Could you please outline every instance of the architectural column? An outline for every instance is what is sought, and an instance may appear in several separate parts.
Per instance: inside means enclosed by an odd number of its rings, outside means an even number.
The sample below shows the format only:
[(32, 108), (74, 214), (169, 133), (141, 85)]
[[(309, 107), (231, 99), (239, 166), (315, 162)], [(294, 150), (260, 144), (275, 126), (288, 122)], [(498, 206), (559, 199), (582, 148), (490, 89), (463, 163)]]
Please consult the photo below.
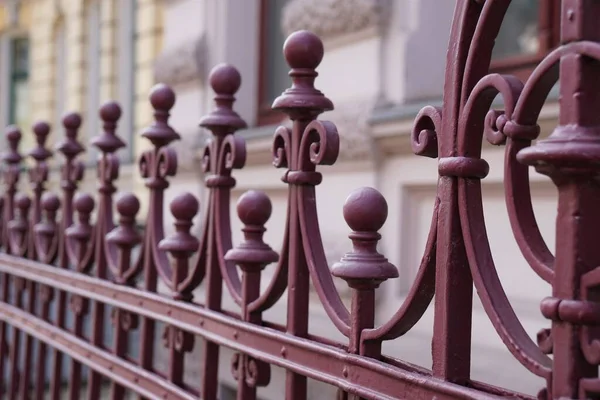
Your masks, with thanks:
[(100, 37), (100, 102), (103, 103), (111, 100), (115, 100), (116, 96), (116, 87), (117, 73), (116, 56), (117, 48), (116, 44), (117, 36), (117, 0), (101, 0), (100, 5), (100, 12), (101, 16), (100, 23), (101, 30)]
[(66, 87), (65, 112), (75, 111), (80, 112), (84, 111), (82, 108), (85, 102), (84, 92), (85, 88), (85, 23), (84, 0), (67, 0), (63, 11), (65, 25), (67, 54), (66, 61)]
[[(53, 1), (49, 0), (41, 0), (36, 3), (35, 7), (32, 7), (32, 22), (30, 34), (31, 73), (30, 77), (31, 91), (31, 101), (32, 119), (35, 120), (41, 119), (49, 121), (54, 121), (54, 116), (53, 108), (54, 104), (54, 91), (53, 91), (55, 67), (54, 66), (55, 55), (54, 30), (55, 23), (58, 17), (58, 11)], [(55, 135), (52, 135), (50, 140), (54, 140)], [(54, 129), (58, 128), (53, 126)]]

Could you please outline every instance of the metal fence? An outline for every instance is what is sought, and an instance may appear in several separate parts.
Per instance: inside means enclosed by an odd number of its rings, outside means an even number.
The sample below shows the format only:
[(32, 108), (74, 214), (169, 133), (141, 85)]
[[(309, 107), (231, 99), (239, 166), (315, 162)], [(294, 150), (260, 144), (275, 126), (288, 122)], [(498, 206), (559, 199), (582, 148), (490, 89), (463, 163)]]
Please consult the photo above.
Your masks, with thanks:
[[(524, 84), (514, 77), (488, 73), (493, 44), (510, 1), (458, 0), (451, 34), (443, 108), (426, 107), (418, 114), (411, 139), (416, 154), (439, 159), (439, 183), (428, 241), (416, 279), (406, 300), (388, 321), (375, 327), (375, 293), (381, 282), (398, 277), (397, 269), (376, 248), (388, 211), (386, 201), (374, 188), (360, 188), (349, 196), (342, 211), (350, 229), (349, 251), (336, 265), (327, 265), (317, 217), (315, 189), (324, 179), (317, 166), (336, 163), (340, 139), (334, 123), (317, 119), (334, 104), (313, 85), (323, 54), (323, 45), (316, 36), (303, 30), (290, 35), (284, 47), (292, 84), (272, 105), (290, 117), (293, 127), (278, 127), (273, 138), (273, 165), (281, 169), (290, 194), (283, 248), (277, 253), (263, 241), (264, 226), (271, 213), (271, 202), (263, 192), (247, 191), (236, 204), (245, 239), (234, 246), (231, 239), (230, 200), (234, 170), (245, 166), (245, 141), (235, 132), (247, 125), (232, 108), (242, 78), (233, 66), (219, 64), (209, 76), (217, 107), (199, 123), (213, 134), (202, 159), (209, 196), (200, 237), (192, 235), (192, 220), (199, 211), (199, 201), (190, 193), (179, 194), (169, 206), (175, 221), (174, 233), (165, 237), (164, 194), (177, 170), (177, 155), (170, 144), (180, 137), (167, 122), (176, 97), (170, 88), (158, 84), (150, 95), (155, 122), (140, 134), (152, 145), (139, 159), (139, 170), (148, 190), (148, 213), (142, 230), (135, 224), (140, 202), (132, 193), (115, 197), (119, 168), (118, 150), (125, 146), (115, 131), (121, 113), (117, 103), (108, 103), (99, 110), (104, 130), (91, 141), (98, 151), (96, 199), (77, 190), (85, 169), (78, 158), (85, 149), (76, 139), (81, 117), (71, 113), (63, 120), (66, 136), (55, 148), (62, 159), (59, 194), (46, 190), (51, 152), (45, 145), (50, 129), (44, 122), (33, 126), (38, 145), (29, 152), (28, 183), (20, 181), (24, 157), (18, 150), (21, 131), (11, 126), (6, 135), (9, 146), (3, 156), (4, 191), (0, 263), (0, 376), (5, 376), (4, 398), (42, 398), (49, 388), (52, 398), (59, 398), (64, 383), (75, 400), (85, 384), (86, 398), (99, 399), (102, 386), (109, 381), (111, 398), (122, 398), (129, 392), (151, 399), (217, 399), (219, 351), (222, 346), (235, 350), (230, 370), (237, 381), (237, 399), (255, 399), (257, 387), (269, 385), (271, 364), (286, 369), (285, 399), (306, 399), (308, 377), (338, 387), (340, 398), (399, 399), (474, 399), (527, 396), (473, 381), (470, 377), (472, 304), (473, 286), (497, 332), (513, 356), (532, 373), (547, 379), (538, 396), (542, 399), (600, 398), (599, 295), (600, 247), (597, 243), (600, 196), (600, 32), (597, 28), (600, 3), (587, 0), (562, 1), (562, 44), (542, 61)], [(481, 183), (490, 168), (481, 156), (482, 140), (505, 147), (505, 192), (513, 233), (527, 262), (553, 289), (553, 296), (542, 300), (541, 311), (551, 322), (551, 329), (541, 329), (536, 344), (525, 332), (504, 293), (490, 251), (483, 214)], [(434, 298), (433, 369), (423, 369), (382, 354), (382, 342), (398, 340), (417, 323)], [(558, 189), (559, 201), (554, 255), (546, 246), (536, 224), (529, 187), (528, 164), (550, 177)], [(309, 294), (311, 284), (331, 322), (348, 339), (342, 344), (309, 334)], [(537, 118), (550, 89), (559, 81), (561, 94), (559, 127), (547, 138), (531, 146), (540, 133)], [(186, 364), (195, 346), (202, 346), (202, 374), (192, 385), (184, 379)], [(263, 321), (262, 314), (279, 301), (287, 301), (287, 319), (284, 327)], [(351, 307), (346, 307), (334, 285), (333, 276), (346, 281), (352, 292)], [(223, 287), (239, 307), (238, 314), (222, 310)], [(261, 272), (271, 262), (277, 266), (269, 284), (261, 291)], [(168, 361), (159, 365), (156, 361), (156, 342), (165, 344)], [(504, 111), (489, 110), (496, 96), (502, 96)], [(206, 298), (193, 297), (201, 284)], [(158, 294), (159, 282), (171, 295)]]

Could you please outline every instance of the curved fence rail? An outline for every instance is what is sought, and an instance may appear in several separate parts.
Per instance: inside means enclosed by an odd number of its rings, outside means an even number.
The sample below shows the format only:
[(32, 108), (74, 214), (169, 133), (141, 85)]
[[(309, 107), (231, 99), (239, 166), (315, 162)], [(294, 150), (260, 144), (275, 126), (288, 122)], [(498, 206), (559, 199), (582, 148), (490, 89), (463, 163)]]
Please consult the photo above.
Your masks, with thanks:
[[(242, 195), (236, 209), (243, 226), (243, 242), (232, 242), (230, 207), (231, 190), (235, 185), (234, 170), (243, 168), (246, 156), (245, 141), (235, 132), (247, 125), (232, 108), (242, 78), (233, 66), (219, 65), (212, 70), (209, 81), (215, 93), (215, 109), (199, 123), (212, 134), (202, 159), (208, 193), (200, 238), (192, 234), (192, 222), (199, 210), (199, 200), (190, 193), (179, 194), (169, 206), (175, 221), (174, 234), (165, 235), (164, 194), (177, 171), (177, 155), (170, 144), (180, 137), (169, 124), (169, 113), (175, 102), (174, 92), (164, 84), (155, 87), (150, 96), (155, 121), (140, 134), (151, 144), (139, 159), (139, 172), (147, 188), (147, 216), (138, 216), (141, 201), (132, 194), (116, 194), (119, 165), (118, 151), (125, 146), (116, 131), (121, 109), (112, 101), (101, 108), (102, 133), (91, 141), (98, 151), (96, 196), (78, 191), (85, 169), (78, 157), (85, 151), (77, 136), (82, 119), (73, 113), (63, 119), (65, 135), (53, 154), (45, 145), (51, 128), (43, 122), (32, 127), (38, 144), (25, 156), (19, 152), (20, 130), (9, 126), (6, 135), (8, 146), (3, 155), (4, 194), (1, 202), (0, 307), (0, 373), (4, 398), (42, 398), (49, 391), (53, 399), (59, 398), (66, 383), (71, 400), (80, 398), (83, 385), (88, 399), (98, 399), (109, 381), (110, 398), (121, 399), (130, 391), (146, 399), (217, 399), (221, 347), (235, 350), (231, 368), (239, 399), (256, 399), (257, 387), (269, 385), (272, 365), (285, 368), (285, 399), (307, 399), (307, 378), (337, 386), (340, 398), (397, 399), (482, 399), (525, 396), (470, 380), (472, 300), (474, 286), (487, 314), (506, 347), (524, 367), (547, 381), (538, 399), (599, 398), (600, 308), (598, 301), (600, 253), (596, 235), (600, 221), (600, 126), (598, 5), (586, 0), (563, 0), (562, 45), (543, 60), (525, 83), (512, 76), (488, 74), (492, 48), (510, 1), (458, 0), (448, 54), (443, 108), (425, 107), (416, 118), (411, 141), (416, 154), (438, 159), (439, 177), (437, 197), (425, 253), (409, 295), (387, 322), (375, 326), (375, 293), (381, 282), (398, 277), (398, 269), (376, 250), (380, 231), (388, 215), (387, 201), (373, 188), (360, 188), (349, 196), (342, 211), (350, 230), (349, 252), (335, 265), (327, 264), (317, 216), (315, 187), (324, 181), (318, 166), (335, 164), (339, 150), (339, 135), (334, 124), (317, 117), (334, 106), (314, 85), (323, 52), (322, 42), (309, 31), (292, 33), (284, 47), (292, 84), (272, 105), (289, 116), (292, 127), (278, 127), (273, 136), (273, 163), (283, 174), (289, 193), (283, 247), (277, 252), (262, 240), (272, 210), (268, 196), (253, 190)], [(505, 192), (513, 233), (529, 266), (553, 288), (553, 296), (542, 300), (541, 313), (552, 322), (552, 328), (539, 331), (537, 344), (528, 336), (512, 308), (500, 283), (486, 234), (481, 185), (490, 167), (481, 157), (483, 139), (505, 148)], [(417, 323), (434, 300), (433, 369), (424, 370), (382, 354), (382, 343), (398, 339)], [(553, 255), (542, 239), (533, 211), (527, 164), (550, 177), (558, 188), (557, 246)], [(309, 335), (309, 291), (313, 287), (328, 317), (346, 340), (341, 343)], [(560, 124), (548, 138), (531, 145), (541, 132), (536, 120), (549, 91), (559, 81), (561, 96)], [(199, 345), (203, 374), (194, 386), (184, 381), (186, 363)], [(263, 313), (279, 302), (287, 303), (287, 318), (284, 326), (263, 322)], [(58, 192), (48, 190), (50, 157), (62, 159)], [(345, 280), (352, 292), (351, 306), (347, 307), (336, 289), (333, 276)], [(165, 365), (156, 365), (155, 344), (162, 341), (169, 355)], [(237, 314), (222, 310), (225, 289), (238, 306)], [(268, 284), (261, 287), (264, 267), (273, 263), (277, 266)], [(504, 111), (489, 110), (496, 96), (503, 98)]]

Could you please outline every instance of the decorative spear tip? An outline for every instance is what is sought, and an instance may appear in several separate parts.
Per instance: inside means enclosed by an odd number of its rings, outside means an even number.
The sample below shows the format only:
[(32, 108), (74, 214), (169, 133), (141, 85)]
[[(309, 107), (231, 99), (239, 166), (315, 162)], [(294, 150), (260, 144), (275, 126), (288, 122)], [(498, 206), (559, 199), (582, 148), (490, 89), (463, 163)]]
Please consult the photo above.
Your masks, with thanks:
[(16, 197), (16, 206), (21, 210), (26, 210), (30, 208), (31, 206), (31, 199), (27, 195), (23, 193), (19, 193)]
[(209, 82), (214, 92), (218, 95), (224, 95), (233, 96), (239, 89), (241, 85), (241, 76), (238, 70), (232, 65), (226, 63), (222, 63), (215, 66), (211, 71), (209, 75)]
[(379, 231), (386, 221), (388, 214), (388, 206), (386, 200), (376, 189), (369, 187), (363, 187), (352, 192), (347, 198), (343, 207), (343, 215), (346, 222), (351, 229), (355, 232), (375, 232)]
[(159, 83), (152, 88), (149, 98), (152, 106), (155, 110), (160, 111), (167, 112), (174, 106), (176, 98), (175, 94), (171, 87), (165, 84)]
[(192, 220), (199, 210), (199, 203), (195, 196), (188, 192), (182, 194), (177, 196), (170, 204), (170, 209), (172, 214), (176, 220), (183, 221), (188, 221)]
[(70, 112), (72, 113), (68, 113), (63, 117), (62, 121), (63, 125), (67, 130), (68, 131), (72, 131), (74, 132), (80, 128), (82, 122), (82, 118), (79, 114), (75, 112)]
[(113, 101), (109, 101), (101, 106), (99, 114), (101, 119), (106, 122), (114, 122), (118, 121), (122, 114), (122, 110), (118, 103)]
[(283, 50), (285, 58), (289, 66), (293, 69), (316, 69), (323, 59), (324, 53), (324, 47), (320, 38), (312, 32), (304, 30), (293, 32), (286, 40), (283, 47)]
[(272, 211), (272, 205), (268, 196), (262, 191), (251, 190), (244, 193), (239, 199), (237, 203), (237, 212), (240, 219), (246, 226), (262, 226), (267, 222), (271, 215)]

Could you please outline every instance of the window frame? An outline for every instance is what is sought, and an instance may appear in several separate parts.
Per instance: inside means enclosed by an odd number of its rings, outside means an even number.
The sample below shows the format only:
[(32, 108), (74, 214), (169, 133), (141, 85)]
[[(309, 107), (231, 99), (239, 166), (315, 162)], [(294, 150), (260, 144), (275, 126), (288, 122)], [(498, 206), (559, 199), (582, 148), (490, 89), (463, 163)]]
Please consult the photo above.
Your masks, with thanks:
[(268, 57), (268, 47), (266, 44), (266, 36), (268, 32), (269, 9), (268, 2), (274, 0), (260, 0), (259, 11), (259, 56), (258, 75), (257, 96), (258, 112), (256, 125), (261, 126), (274, 125), (283, 121), (287, 116), (280, 111), (271, 109), (271, 100), (267, 99), (266, 81), (264, 72), (267, 67)]
[(505, 57), (491, 61), (490, 72), (505, 74), (512, 74), (523, 80), (527, 79), (534, 69), (543, 59), (546, 55), (560, 44), (560, 19), (561, 7), (560, 0), (540, 0), (540, 6), (538, 19), (539, 23), (539, 28), (538, 35), (540, 43), (539, 49), (536, 54), (530, 54)]

